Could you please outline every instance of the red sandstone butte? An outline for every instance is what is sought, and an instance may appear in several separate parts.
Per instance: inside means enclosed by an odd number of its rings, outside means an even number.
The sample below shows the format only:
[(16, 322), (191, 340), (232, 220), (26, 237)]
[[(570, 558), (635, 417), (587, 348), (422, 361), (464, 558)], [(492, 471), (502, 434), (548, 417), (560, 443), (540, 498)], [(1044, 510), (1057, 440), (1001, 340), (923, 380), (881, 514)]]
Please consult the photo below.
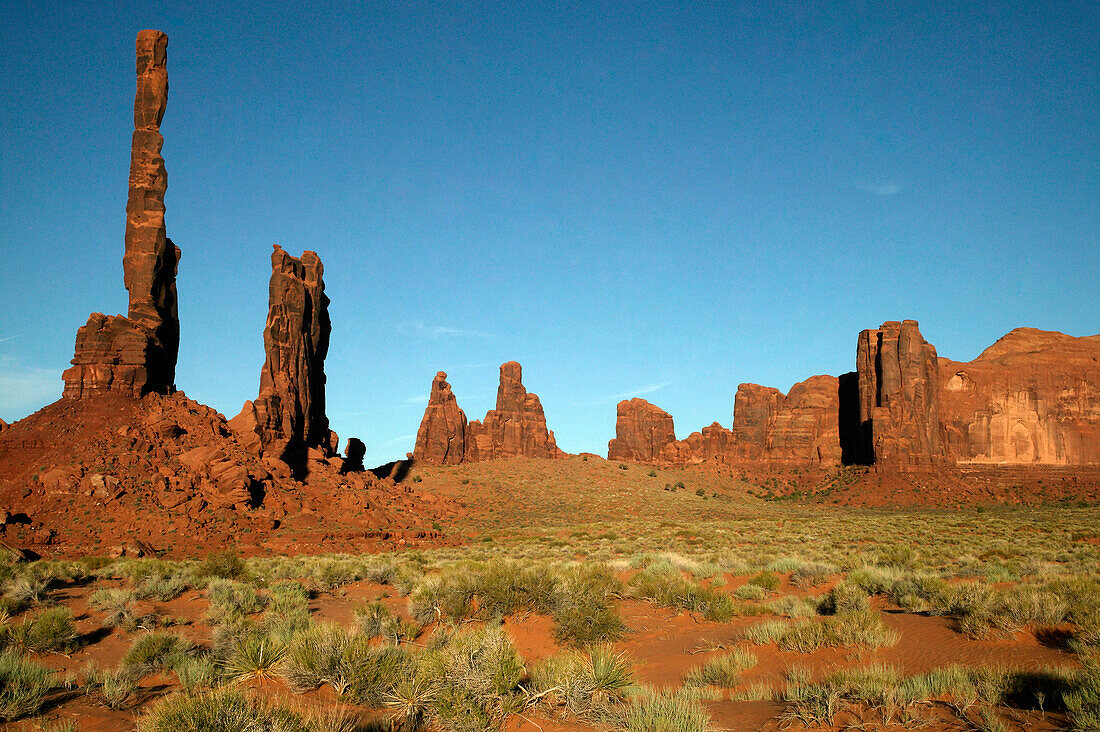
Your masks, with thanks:
[(500, 377), (495, 410), (489, 410), (482, 421), (472, 421), (467, 425), (465, 447), (466, 462), (491, 459), (522, 456), (526, 457), (551, 458), (560, 456), (553, 433), (548, 430), (542, 405), (537, 395), (527, 392), (522, 383), (522, 370), (519, 362), (509, 361), (500, 366)]
[(321, 448), (330, 453), (334, 448), (325, 408), (325, 383), (324, 362), (328, 349), (331, 326), (328, 312), (329, 298), (325, 295), (322, 262), (315, 252), (306, 250), (300, 258), (292, 257), (276, 244), (271, 258), (272, 272), (269, 287), (269, 311), (264, 332), (265, 362), (261, 371), (259, 393), (253, 404), (246, 403), (240, 414), (231, 421), (234, 431), (246, 434), (250, 430), (259, 436), (264, 451), (283, 457), (298, 454), (309, 448)]
[(857, 351), (857, 367), (862, 439), (867, 461), (890, 468), (925, 467), (942, 460), (943, 448), (940, 436), (939, 391), (939, 367), (936, 349), (921, 337), (917, 321), (888, 321), (878, 329), (863, 330), (859, 335)]
[(77, 399), (107, 391), (137, 397), (149, 392), (168, 393), (173, 392), (179, 340), (179, 327), (175, 281), (180, 252), (166, 235), (164, 197), (167, 187), (167, 175), (161, 153), (163, 138), (158, 130), (167, 105), (168, 85), (166, 63), (168, 37), (157, 30), (142, 30), (136, 38), (137, 75), (125, 237), (124, 282), (129, 294), (128, 316), (93, 314), (77, 333), (73, 366), (63, 373), (65, 398)]
[(464, 459), (466, 452), (466, 436), (467, 420), (446, 380), (447, 374), (441, 371), (437, 373), (433, 381), (428, 404), (421, 422), (412, 456), (415, 460), (433, 464), (446, 465), (460, 464)]
[(826, 375), (818, 375), (794, 385), (782, 401), (768, 430), (765, 453), (769, 461), (828, 466), (841, 464), (841, 449), (839, 433), (839, 381), (837, 377)]
[(675, 441), (673, 418), (670, 414), (641, 398), (620, 401), (617, 406), (616, 429), (616, 437), (608, 442), (608, 459), (614, 461), (623, 461), (639, 463), (658, 463), (663, 461), (661, 456), (664, 449)]
[(755, 460), (763, 458), (767, 445), (769, 432), (784, 398), (783, 393), (777, 389), (750, 383), (743, 383), (738, 386), (735, 396), (732, 431), (734, 439), (734, 451), (739, 458), (747, 460)]
[(940, 413), (948, 456), (959, 462), (1012, 464), (1100, 465), (1100, 335), (1079, 338), (1057, 332), (1017, 327), (968, 363), (939, 358)]

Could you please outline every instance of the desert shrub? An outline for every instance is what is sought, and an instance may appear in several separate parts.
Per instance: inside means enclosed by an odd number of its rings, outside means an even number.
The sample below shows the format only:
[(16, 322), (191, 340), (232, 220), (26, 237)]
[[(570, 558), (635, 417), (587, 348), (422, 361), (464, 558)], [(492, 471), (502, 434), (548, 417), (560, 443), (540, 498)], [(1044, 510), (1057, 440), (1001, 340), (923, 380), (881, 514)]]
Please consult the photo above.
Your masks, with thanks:
[(327, 558), (319, 560), (319, 564), (313, 568), (310, 576), (313, 582), (323, 591), (332, 592), (361, 578), (358, 568), (351, 562), (339, 559)]
[(137, 683), (140, 676), (133, 668), (120, 667), (114, 671), (101, 669), (92, 661), (87, 664), (83, 671), (83, 687), (85, 695), (94, 701), (112, 710), (120, 710), (132, 707), (136, 702)]
[(238, 553), (231, 551), (214, 552), (207, 556), (199, 566), (197, 570), (197, 576), (204, 578), (210, 578), (234, 580), (244, 579), (248, 574), (248, 569), (245, 561)]
[(172, 573), (174, 574), (147, 577), (139, 584), (135, 588), (137, 595), (142, 598), (152, 598), (164, 602), (172, 600), (178, 597), (184, 592), (191, 587), (191, 580), (181, 573)]
[(259, 683), (273, 679), (277, 676), (277, 670), (287, 651), (287, 647), (280, 641), (259, 633), (246, 633), (238, 637), (231, 651), (223, 663), (224, 674), (235, 681), (251, 681)]
[(692, 669), (683, 677), (684, 686), (705, 686), (709, 685), (728, 688), (736, 686), (740, 679), (740, 674), (746, 670), (756, 665), (757, 661), (756, 655), (743, 649), (736, 649), (731, 652), (718, 655), (708, 660), (701, 665)]
[(338, 660), (336, 686), (341, 692), (342, 697), (355, 703), (375, 707), (381, 706), (386, 695), (391, 693), (399, 681), (410, 676), (415, 665), (409, 654), (400, 647), (371, 645), (368, 639), (362, 636), (352, 635)]
[(206, 592), (210, 605), (207, 616), (210, 621), (217, 624), (223, 623), (235, 618), (255, 613), (263, 609), (264, 599), (257, 592), (255, 587), (250, 584), (229, 579), (216, 578), (209, 581)]
[(630, 701), (621, 714), (620, 726), (628, 732), (708, 732), (713, 729), (709, 714), (699, 701), (650, 689), (641, 689)]
[(1095, 659), (1091, 659), (1069, 679), (1061, 696), (1074, 730), (1100, 730), (1100, 666)]
[(431, 717), (442, 729), (463, 732), (497, 728), (507, 715), (522, 708), (523, 702), (518, 692), (518, 685), (525, 675), (524, 665), (507, 635), (497, 626), (456, 634), (421, 654), (416, 677), (434, 686), (434, 698), (431, 704)]
[(806, 621), (789, 625), (779, 621), (769, 621), (745, 628), (740, 634), (740, 638), (759, 645), (775, 642), (781, 650), (795, 651), (808, 653), (824, 646), (859, 646), (873, 648), (896, 645), (900, 637), (898, 633), (886, 627), (878, 615), (869, 611), (855, 611), (827, 617), (821, 622)]
[[(762, 610), (781, 616), (791, 618), (806, 618), (818, 614), (820, 599), (818, 598), (788, 595), (779, 597), (763, 606)], [(750, 607), (743, 607), (742, 611), (748, 610)]]
[(728, 620), (736, 614), (737, 608), (731, 597), (717, 590), (696, 584), (680, 574), (662, 575), (645, 570), (635, 575), (630, 584), (631, 593), (636, 597), (647, 599), (664, 606), (677, 607), (702, 614), (706, 619), (721, 621)]
[(137, 670), (141, 674), (154, 671), (171, 669), (186, 657), (195, 653), (195, 648), (192, 642), (175, 633), (161, 632), (151, 632), (136, 640), (122, 659), (122, 664), (124, 668)]
[(311, 626), (293, 638), (284, 657), (282, 676), (293, 691), (302, 692), (315, 689), (323, 684), (338, 685), (340, 678), (340, 665), (344, 651), (352, 640), (347, 630), (335, 623), (320, 623)]
[(795, 586), (801, 588), (814, 587), (824, 583), (837, 571), (835, 567), (826, 564), (809, 562), (802, 564), (791, 573), (790, 581)]
[(381, 602), (372, 602), (353, 611), (359, 632), (367, 638), (375, 638), (382, 634), (385, 627), (392, 622), (393, 617), (389, 610)]
[(825, 615), (835, 615), (848, 612), (869, 610), (870, 604), (867, 592), (854, 583), (843, 581), (833, 587), (822, 600), (818, 607), (819, 612)]
[(579, 647), (616, 640), (624, 630), (621, 619), (611, 605), (612, 599), (622, 591), (622, 585), (611, 571), (603, 565), (582, 565), (563, 570), (557, 577), (551, 602), (551, 614), (555, 622), (554, 635), (559, 642)]
[(760, 587), (770, 592), (776, 591), (781, 585), (781, 578), (773, 572), (769, 571), (762, 571), (749, 579), (748, 584)]
[(139, 725), (140, 732), (313, 732), (307, 720), (285, 708), (244, 694), (239, 690), (231, 687), (195, 694), (178, 694), (166, 697), (156, 702), (142, 718)]
[(467, 617), (470, 612), (470, 603), (476, 591), (476, 579), (470, 571), (451, 571), (443, 575), (424, 577), (409, 594), (410, 612), (415, 620), (424, 625), (440, 619), (459, 619)]
[(571, 652), (550, 657), (532, 669), (530, 676), (531, 689), (537, 699), (551, 708), (563, 703), (570, 712), (592, 722), (610, 722), (613, 709), (624, 701), (626, 690), (633, 685), (633, 671), (626, 657), (607, 646), (596, 646), (585, 652)]
[(807, 726), (831, 726), (838, 711), (846, 704), (854, 704), (878, 710), (886, 724), (892, 722), (898, 709), (909, 701), (902, 688), (899, 674), (895, 668), (879, 665), (844, 670), (830, 674), (815, 682), (811, 682), (807, 670), (793, 666), (788, 672), (786, 685), (777, 697), (787, 705), (783, 718), (788, 724), (795, 721)]
[(9, 627), (9, 642), (17, 647), (29, 652), (42, 654), (55, 652), (64, 653), (71, 651), (78, 645), (79, 636), (74, 626), (72, 611), (64, 607), (55, 607), (41, 611), (35, 618), (24, 618), (21, 624)]
[(310, 622), (309, 593), (300, 582), (282, 582), (272, 586), (264, 618), (264, 628), (268, 635), (286, 641), (295, 634), (307, 628)]
[(769, 591), (764, 588), (757, 585), (749, 584), (745, 584), (734, 591), (734, 597), (740, 600), (755, 601), (763, 601), (768, 597)]
[(183, 689), (188, 692), (193, 692), (214, 687), (219, 679), (219, 667), (213, 656), (207, 655), (194, 655), (185, 657), (172, 665), (172, 670), (176, 675)]
[(15, 651), (9, 649), (0, 652), (0, 720), (11, 721), (38, 713), (43, 705), (46, 695), (52, 687), (52, 671), (38, 664), (23, 658)]
[(136, 599), (136, 593), (130, 589), (120, 589), (102, 588), (94, 591), (89, 597), (88, 603), (91, 608), (104, 613), (104, 624), (110, 627), (129, 625), (134, 618), (133, 604)]

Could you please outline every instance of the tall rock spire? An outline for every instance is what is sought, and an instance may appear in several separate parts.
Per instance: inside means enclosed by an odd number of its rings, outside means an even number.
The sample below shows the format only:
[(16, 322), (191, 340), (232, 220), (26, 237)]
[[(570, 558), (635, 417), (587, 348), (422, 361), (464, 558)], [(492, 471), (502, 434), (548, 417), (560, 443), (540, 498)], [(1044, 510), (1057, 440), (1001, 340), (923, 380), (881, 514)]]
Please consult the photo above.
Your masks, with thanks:
[(156, 30), (142, 30), (136, 38), (137, 77), (131, 157), (123, 265), (125, 286), (129, 292), (129, 308), (127, 317), (93, 313), (77, 333), (73, 367), (64, 372), (65, 398), (78, 399), (97, 393), (112, 392), (138, 397), (148, 392), (170, 393), (174, 388), (179, 339), (179, 327), (175, 281), (180, 252), (166, 236), (164, 218), (167, 177), (161, 152), (163, 138), (158, 130), (167, 105), (168, 86), (166, 64), (168, 36)]
[(269, 289), (269, 310), (264, 336), (266, 359), (261, 373), (259, 395), (254, 403), (258, 432), (265, 451), (274, 450), (290, 462), (295, 462), (306, 447), (332, 446), (325, 406), (325, 382), (324, 363), (327, 353), (331, 328), (328, 310), (329, 300), (324, 291), (323, 266), (319, 257), (313, 251), (305, 251), (300, 259), (290, 256), (276, 244), (271, 258), (272, 272)]

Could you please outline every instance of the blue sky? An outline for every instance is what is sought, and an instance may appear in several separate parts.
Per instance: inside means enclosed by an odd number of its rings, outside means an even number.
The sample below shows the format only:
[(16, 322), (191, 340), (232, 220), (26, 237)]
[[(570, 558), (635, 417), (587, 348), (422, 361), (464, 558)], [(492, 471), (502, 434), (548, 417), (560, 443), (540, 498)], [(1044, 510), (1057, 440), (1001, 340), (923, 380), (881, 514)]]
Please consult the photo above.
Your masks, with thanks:
[(518, 359), (564, 450), (605, 453), (619, 399), (640, 394), (673, 414), (680, 437), (715, 420), (730, 425), (735, 387), (746, 380), (786, 389), (809, 375), (853, 370), (857, 331), (892, 319), (915, 318), (941, 355), (967, 361), (1014, 326), (1032, 326), (1086, 336), (1100, 332), (1100, 11), (1094, 2), (1024, 3), (334, 3), (325, 11), (290, 3), (32, 3), (4, 0), (0, 24), (0, 418), (15, 420), (59, 397), (76, 330), (91, 312), (126, 312), (121, 267), (137, 30), (151, 26), (169, 33), (170, 99), (164, 122), (168, 233), (183, 251), (178, 283), (182, 329), (177, 385), (230, 417), (258, 390), (271, 244), (320, 253), (334, 326), (327, 370), (330, 420), (342, 437), (360, 436), (376, 464), (410, 451), (433, 375), (444, 369), (468, 417), (477, 419), (494, 404), (498, 364)]

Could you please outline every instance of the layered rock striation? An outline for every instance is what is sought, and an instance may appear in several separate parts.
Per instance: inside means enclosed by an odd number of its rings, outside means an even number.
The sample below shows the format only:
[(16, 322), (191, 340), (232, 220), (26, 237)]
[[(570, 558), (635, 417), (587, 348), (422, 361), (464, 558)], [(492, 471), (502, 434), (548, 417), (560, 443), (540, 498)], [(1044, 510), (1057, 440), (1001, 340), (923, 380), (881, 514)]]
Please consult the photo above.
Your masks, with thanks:
[(1013, 464), (1100, 465), (1100, 335), (1077, 338), (1056, 332), (1020, 327), (1007, 334), (969, 363), (939, 359), (940, 410), (946, 454), (958, 462)]
[(556, 458), (563, 455), (556, 443), (553, 432), (548, 429), (542, 405), (537, 395), (527, 392), (522, 383), (522, 370), (519, 363), (511, 361), (500, 366), (500, 378), (495, 409), (488, 411), (484, 419), (467, 422), (466, 415), (459, 407), (444, 372), (439, 372), (433, 382), (428, 404), (419, 429), (413, 453), (414, 459), (433, 464), (454, 464), (512, 457)]
[(128, 316), (93, 313), (77, 333), (73, 366), (64, 372), (64, 398), (75, 399), (109, 391), (139, 398), (148, 392), (169, 393), (173, 392), (179, 340), (179, 326), (175, 283), (180, 252), (166, 235), (164, 198), (167, 187), (167, 176), (161, 151), (164, 140), (159, 129), (167, 104), (168, 86), (166, 63), (168, 37), (159, 31), (142, 30), (136, 38), (137, 78), (131, 156), (123, 264), (125, 286), (129, 293)]
[(640, 397), (618, 402), (616, 417), (616, 437), (608, 442), (608, 459), (614, 461), (623, 461), (639, 463), (662, 463), (668, 460), (667, 452), (676, 441), (672, 415)]

